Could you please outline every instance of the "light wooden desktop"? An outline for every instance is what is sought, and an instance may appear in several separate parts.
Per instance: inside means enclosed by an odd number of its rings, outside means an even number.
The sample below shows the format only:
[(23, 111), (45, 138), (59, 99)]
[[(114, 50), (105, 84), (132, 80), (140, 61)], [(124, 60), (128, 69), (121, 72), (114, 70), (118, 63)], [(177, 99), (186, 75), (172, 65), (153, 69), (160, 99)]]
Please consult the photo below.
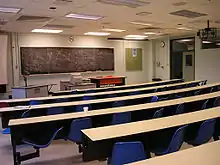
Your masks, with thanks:
[(220, 149), (220, 141), (215, 141), (217, 142), (213, 142), (201, 145), (202, 146), (192, 147), (192, 148), (176, 152), (166, 155), (152, 158), (141, 161), (128, 164), (126, 165), (161, 165), (159, 164), (168, 165), (219, 165), (220, 163), (220, 155), (219, 157)]
[[(169, 82), (174, 82), (182, 79), (173, 79), (171, 80), (167, 80), (155, 82), (142, 83), (138, 84), (134, 84), (119, 86), (109, 87), (105, 87), (105, 89), (114, 89), (121, 88), (126, 87), (124, 88), (129, 87), (133, 87), (147, 85), (159, 84)], [(92, 90), (94, 91), (103, 90), (103, 88), (89, 88), (91, 89), (86, 89), (76, 90), (79, 91), (85, 91)], [(63, 91), (53, 92), (56, 93), (68, 93), (72, 91), (73, 90), (66, 90), (68, 91)]]
[(143, 94), (128, 96), (115, 97), (111, 98), (99, 99), (88, 100), (82, 101), (76, 101), (59, 103), (47, 104), (36, 105), (28, 106), (24, 106), (10, 107), (0, 108), (0, 113), (4, 112), (23, 111), (29, 109), (33, 109), (31, 110), (38, 109), (52, 108), (59, 107), (64, 107), (73, 106), (90, 104), (110, 102), (118, 101), (123, 100), (127, 100), (144, 98), (148, 97), (165, 95), (172, 94), (176, 94), (182, 92), (188, 92), (190, 91), (203, 89), (216, 86), (216, 85), (220, 85), (220, 83), (214, 83), (216, 84), (212, 84), (200, 86), (175, 90), (168, 91), (155, 93)]
[(113, 108), (102, 109), (85, 112), (78, 112), (62, 114), (47, 116), (43, 116), (30, 118), (20, 119), (13, 119), (9, 121), (9, 126), (19, 125), (26, 124), (40, 123), (47, 122), (62, 120), (73, 119), (96, 116), (103, 115), (118, 113), (125, 112), (140, 111), (145, 110), (145, 111), (149, 109), (158, 108), (185, 103), (193, 102), (202, 100), (206, 99), (215, 98), (220, 96), (220, 92), (214, 92), (216, 93), (211, 93), (207, 94), (194, 96), (188, 97), (172, 100), (163, 101), (151, 103), (142, 104), (138, 105), (128, 106)]
[(214, 107), (216, 108), (212, 108), (194, 112), (178, 115), (177, 115), (155, 119), (136, 122), (135, 122), (124, 124), (109, 126), (82, 130), (83, 133), (93, 141), (97, 141), (115, 138), (132, 135), (137, 134), (150, 132), (159, 130), (188, 124), (206, 120), (220, 117), (220, 107)]
[(34, 98), (16, 99), (0, 100), (0, 102), (8, 103), (25, 102), (33, 100), (39, 100), (37, 101), (48, 100), (56, 99), (73, 98), (87, 96), (96, 96), (103, 95), (114, 94), (128, 92), (132, 92), (148, 90), (161, 89), (167, 87), (174, 87), (180, 85), (185, 85), (193, 83), (198, 83), (202, 81), (200, 80), (196, 80), (198, 81), (192, 81), (188, 82), (178, 83), (168, 85), (158, 86), (142, 88), (129, 89), (114, 91), (109, 91), (96, 93), (82, 94), (64, 95), (58, 96), (42, 97)]

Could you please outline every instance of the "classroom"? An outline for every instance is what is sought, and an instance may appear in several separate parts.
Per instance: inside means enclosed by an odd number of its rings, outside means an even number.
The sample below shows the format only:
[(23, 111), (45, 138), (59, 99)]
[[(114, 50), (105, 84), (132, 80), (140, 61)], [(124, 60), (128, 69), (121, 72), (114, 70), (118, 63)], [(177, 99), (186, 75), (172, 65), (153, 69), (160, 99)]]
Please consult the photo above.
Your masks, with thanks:
[(50, 0), (0, 0), (0, 165), (161, 165), (220, 165), (220, 139), (220, 70), (220, 16), (218, 10), (220, 0)]

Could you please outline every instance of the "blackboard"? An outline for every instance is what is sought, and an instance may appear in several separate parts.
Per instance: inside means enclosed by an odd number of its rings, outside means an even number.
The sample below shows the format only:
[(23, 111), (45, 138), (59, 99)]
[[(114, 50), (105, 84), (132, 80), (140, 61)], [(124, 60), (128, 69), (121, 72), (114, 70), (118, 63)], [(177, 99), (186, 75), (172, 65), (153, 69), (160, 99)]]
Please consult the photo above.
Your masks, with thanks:
[(20, 47), (21, 61), (21, 71), (23, 75), (38, 74), (66, 73), (78, 72), (95, 71), (101, 70), (102, 71), (114, 71), (114, 48), (77, 48), (55, 47)]

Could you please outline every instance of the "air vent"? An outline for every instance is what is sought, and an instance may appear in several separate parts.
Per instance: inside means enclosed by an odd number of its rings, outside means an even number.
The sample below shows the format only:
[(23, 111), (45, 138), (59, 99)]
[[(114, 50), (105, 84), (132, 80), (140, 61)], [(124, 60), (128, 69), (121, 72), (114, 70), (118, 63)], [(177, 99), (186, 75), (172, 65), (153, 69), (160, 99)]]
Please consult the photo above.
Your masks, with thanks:
[(69, 29), (75, 27), (71, 25), (58, 25), (52, 24), (48, 24), (43, 27), (48, 28), (52, 28), (65, 29)]
[(156, 27), (143, 27), (145, 28), (140, 28), (136, 30), (142, 31), (151, 30), (160, 30), (162, 28)]
[(125, 6), (133, 8), (135, 8), (143, 6), (150, 4), (150, 2), (146, 2), (141, 0), (98, 0), (96, 1), (102, 3), (107, 4), (121, 6)]
[(187, 4), (187, 2), (177, 2), (172, 4), (174, 6), (183, 6)]
[(180, 16), (188, 18), (195, 18), (207, 15), (207, 14), (195, 12), (187, 10), (181, 10), (174, 12), (170, 13), (171, 15)]
[(52, 4), (57, 5), (68, 5), (74, 1), (72, 0), (57, 0)]
[(35, 16), (26, 16), (24, 15), (20, 17), (16, 20), (18, 21), (22, 21), (35, 22), (45, 22), (50, 20), (52, 18), (50, 17)]

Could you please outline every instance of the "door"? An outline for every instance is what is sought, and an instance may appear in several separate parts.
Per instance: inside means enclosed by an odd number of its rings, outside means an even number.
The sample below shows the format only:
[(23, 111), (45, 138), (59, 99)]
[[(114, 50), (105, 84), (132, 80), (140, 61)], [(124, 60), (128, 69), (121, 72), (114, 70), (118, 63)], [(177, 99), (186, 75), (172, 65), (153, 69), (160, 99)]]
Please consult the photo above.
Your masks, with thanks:
[(185, 81), (191, 81), (195, 80), (195, 55), (194, 51), (191, 51), (187, 52), (183, 52), (183, 77)]

